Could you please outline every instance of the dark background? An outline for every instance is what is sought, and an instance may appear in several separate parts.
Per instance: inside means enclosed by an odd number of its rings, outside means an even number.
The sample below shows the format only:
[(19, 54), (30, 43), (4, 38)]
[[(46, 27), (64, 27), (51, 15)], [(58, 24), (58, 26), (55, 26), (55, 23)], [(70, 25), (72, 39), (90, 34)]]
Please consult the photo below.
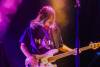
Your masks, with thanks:
[[(94, 42), (98, 42), (99, 41), (100, 43), (100, 0), (81, 0), (80, 14), (79, 19), (79, 33), (80, 43), (80, 47), (88, 46), (91, 41)], [(100, 67), (100, 55), (95, 54), (98, 52), (100, 53), (100, 49), (96, 49), (98, 50), (90, 50), (84, 51), (84, 52), (80, 54), (80, 67)]]

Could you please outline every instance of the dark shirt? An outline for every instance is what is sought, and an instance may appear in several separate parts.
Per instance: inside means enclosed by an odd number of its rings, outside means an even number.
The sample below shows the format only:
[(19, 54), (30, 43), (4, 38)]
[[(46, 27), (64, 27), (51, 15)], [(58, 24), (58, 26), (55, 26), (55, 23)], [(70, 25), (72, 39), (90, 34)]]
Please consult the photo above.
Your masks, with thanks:
[(36, 24), (32, 24), (32, 26), (27, 27), (21, 37), (19, 41), (21, 43), (25, 43), (26, 47), (27, 47), (30, 53), (35, 54), (42, 54), (52, 49), (58, 48), (62, 45), (61, 44), (60, 40), (56, 40), (60, 43), (58, 43), (57, 44), (55, 40), (59, 38), (54, 38), (59, 36), (60, 35), (57, 36), (56, 37), (57, 34), (57, 31), (55, 36), (54, 34), (54, 33), (51, 33), (55, 31), (52, 31), (51, 30), (51, 29), (46, 30), (41, 24), (35, 23)]

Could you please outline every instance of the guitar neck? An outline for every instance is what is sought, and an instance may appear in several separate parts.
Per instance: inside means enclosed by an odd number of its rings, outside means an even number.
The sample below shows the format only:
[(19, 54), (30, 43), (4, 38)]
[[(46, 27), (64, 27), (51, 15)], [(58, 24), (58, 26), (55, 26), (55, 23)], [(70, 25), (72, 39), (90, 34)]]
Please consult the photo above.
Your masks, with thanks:
[[(49, 61), (50, 59), (52, 63), (52, 60), (57, 60), (61, 58), (69, 56), (75, 53), (76, 52), (64, 52), (66, 53), (59, 54), (49, 58)], [(87, 46), (85, 47), (80, 48), (80, 50), (81, 52), (92, 48), (88, 46)]]
[(80, 50), (81, 52), (92, 48), (89, 46), (87, 46), (85, 47), (80, 48)]
[(52, 57), (48, 58), (49, 62), (52, 62), (64, 57), (72, 55), (74, 52), (64, 52), (66, 53), (59, 54)]

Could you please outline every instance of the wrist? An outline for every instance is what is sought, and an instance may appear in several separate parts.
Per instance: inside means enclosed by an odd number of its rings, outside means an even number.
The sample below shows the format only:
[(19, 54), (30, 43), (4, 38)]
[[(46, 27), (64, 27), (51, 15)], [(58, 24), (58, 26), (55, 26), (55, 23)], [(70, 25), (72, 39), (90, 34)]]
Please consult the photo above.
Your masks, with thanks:
[(30, 55), (27, 55), (26, 58), (31, 58), (32, 57), (31, 53)]

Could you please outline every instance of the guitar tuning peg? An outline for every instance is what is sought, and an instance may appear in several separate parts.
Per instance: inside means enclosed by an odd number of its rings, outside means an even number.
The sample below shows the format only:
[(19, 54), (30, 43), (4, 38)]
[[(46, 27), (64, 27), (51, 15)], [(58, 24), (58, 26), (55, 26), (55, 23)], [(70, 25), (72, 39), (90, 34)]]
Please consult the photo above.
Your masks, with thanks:
[(100, 41), (98, 44), (99, 48), (100, 46)]

